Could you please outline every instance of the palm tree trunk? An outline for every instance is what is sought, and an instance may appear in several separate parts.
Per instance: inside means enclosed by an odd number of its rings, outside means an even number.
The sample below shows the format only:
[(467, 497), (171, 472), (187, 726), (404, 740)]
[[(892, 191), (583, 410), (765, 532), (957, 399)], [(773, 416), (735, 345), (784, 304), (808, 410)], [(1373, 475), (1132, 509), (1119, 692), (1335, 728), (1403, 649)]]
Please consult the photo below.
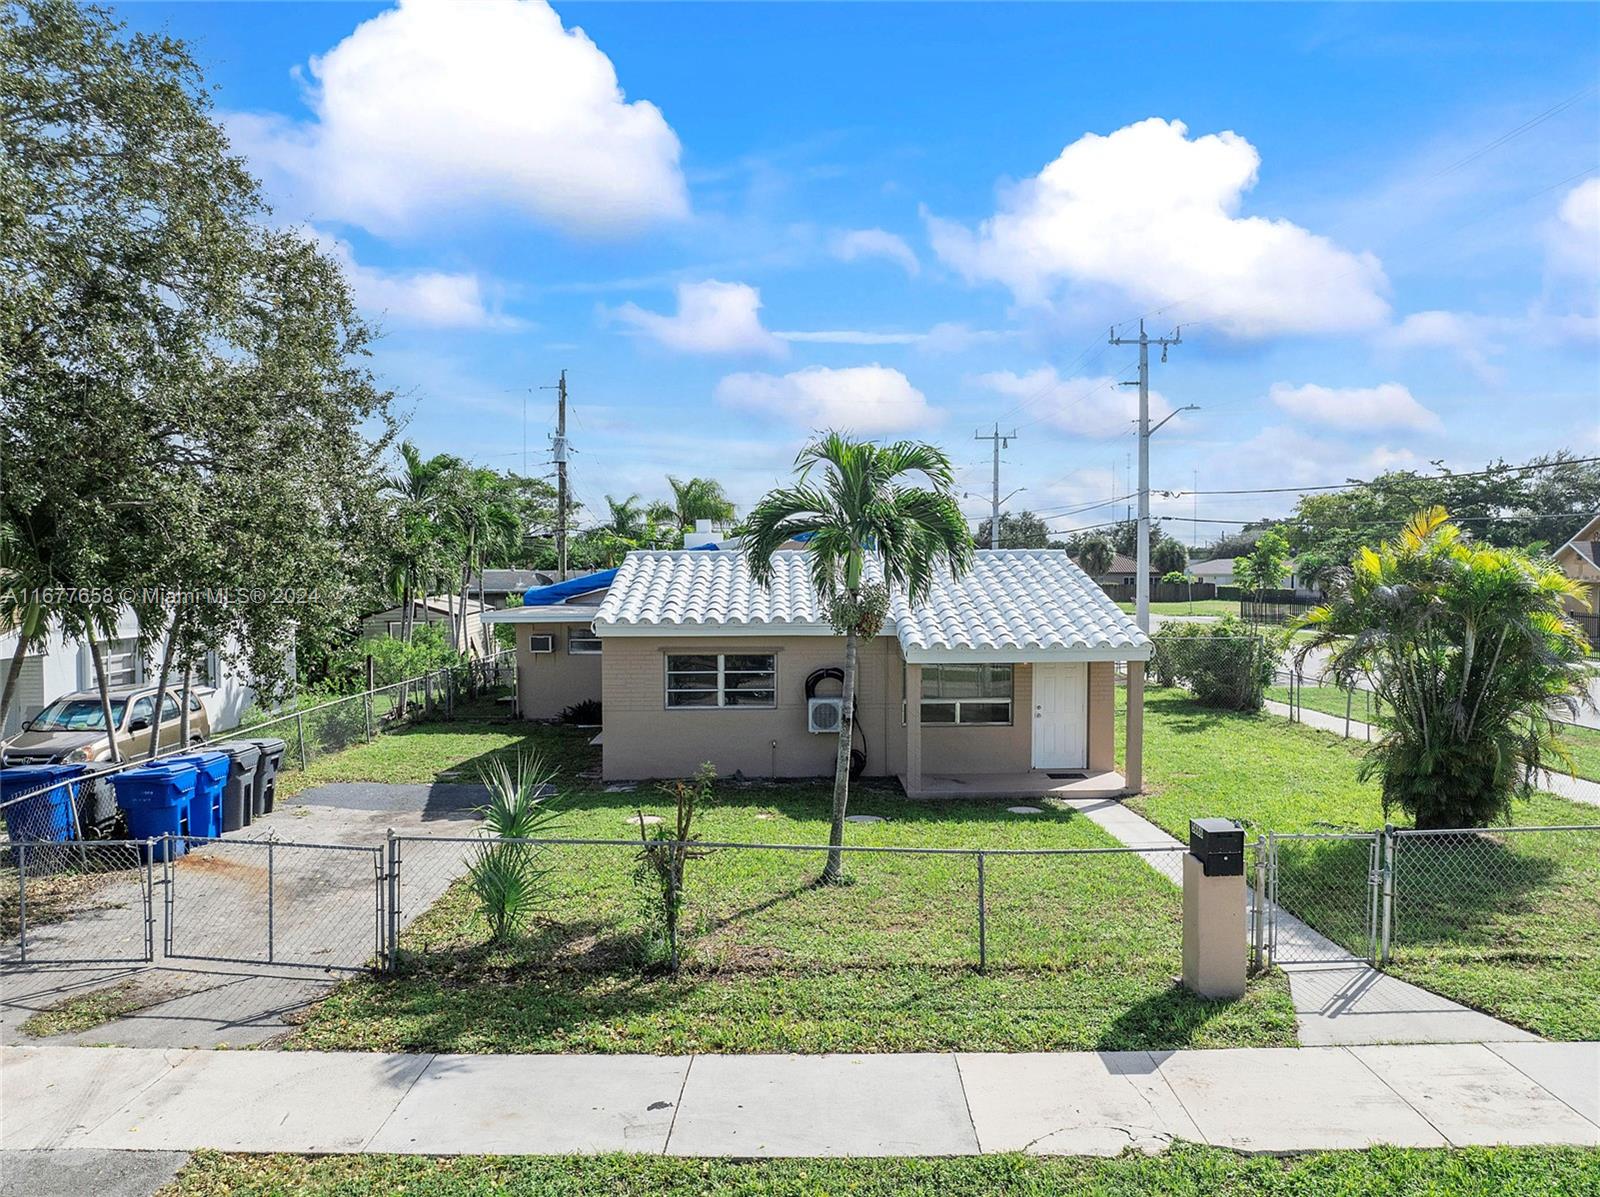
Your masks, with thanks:
[(156, 756), (159, 750), (159, 740), (162, 723), (162, 710), (167, 691), (176, 642), (177, 619), (175, 616), (169, 626), (158, 679), (158, 688), (153, 709), (147, 756), (152, 758)]
[(117, 744), (108, 682), (105, 671), (104, 659), (100, 644), (95, 636), (92, 624), (85, 623), (85, 634), (95, 672), (109, 748), (109, 759), (112, 764), (121, 763), (121, 757)]
[(28, 641), (19, 628), (17, 644), (6, 673), (3, 689), (0, 693), (0, 733), (3, 733), (16, 690), (27, 652)]
[(832, 821), (830, 831), (830, 850), (821, 881), (825, 884), (836, 884), (842, 877), (842, 853), (837, 849), (842, 845), (847, 808), (853, 738), (853, 719), (858, 661), (857, 632), (852, 627), (846, 634), (842, 689), (841, 714), (834, 782)]

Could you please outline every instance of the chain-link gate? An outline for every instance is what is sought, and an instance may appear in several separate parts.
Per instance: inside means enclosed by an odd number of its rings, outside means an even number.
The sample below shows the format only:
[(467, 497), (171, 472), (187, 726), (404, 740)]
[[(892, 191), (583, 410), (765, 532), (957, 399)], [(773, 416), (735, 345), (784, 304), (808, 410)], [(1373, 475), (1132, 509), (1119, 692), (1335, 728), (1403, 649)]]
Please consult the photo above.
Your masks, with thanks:
[(1273, 964), (1362, 960), (1376, 963), (1382, 954), (1385, 878), (1382, 833), (1269, 834), (1267, 838), (1267, 953)]
[(45, 964), (140, 963), (151, 961), (154, 952), (153, 859), (159, 850), (159, 841), (23, 841), (0, 844), (0, 934), (6, 942), (0, 949), (0, 964), (29, 965)]
[(163, 863), (163, 947), (165, 956), (258, 965), (350, 970), (366, 969), (382, 954), (385, 905), (383, 855), (381, 847), (229, 838), (189, 841), (189, 851)]

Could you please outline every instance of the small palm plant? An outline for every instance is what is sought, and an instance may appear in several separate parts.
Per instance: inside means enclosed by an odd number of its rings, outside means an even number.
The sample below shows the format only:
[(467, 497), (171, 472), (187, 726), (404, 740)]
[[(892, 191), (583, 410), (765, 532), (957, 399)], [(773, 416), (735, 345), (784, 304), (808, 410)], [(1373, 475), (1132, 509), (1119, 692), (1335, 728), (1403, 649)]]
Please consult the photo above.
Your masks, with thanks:
[(685, 894), (684, 875), (687, 861), (703, 857), (706, 852), (693, 846), (697, 836), (693, 829), (697, 813), (704, 810), (713, 801), (716, 772), (710, 761), (701, 765), (692, 780), (679, 780), (661, 785), (660, 790), (674, 801), (675, 817), (672, 826), (658, 825), (651, 834), (646, 832), (644, 811), (640, 809), (637, 814), (642, 846), (637, 861), (636, 880), (649, 884), (654, 891), (653, 912), (659, 915), (660, 933), (657, 943), (668, 971), (676, 973), (680, 964), (679, 927)]
[(514, 768), (498, 757), (480, 770), (480, 778), (490, 792), (490, 802), (481, 809), (488, 838), (477, 848), (468, 866), (468, 885), (477, 898), (495, 944), (509, 942), (547, 898), (550, 869), (544, 862), (545, 848), (528, 842), (548, 835), (558, 819), (551, 783), (555, 775), (537, 754), (518, 754)]

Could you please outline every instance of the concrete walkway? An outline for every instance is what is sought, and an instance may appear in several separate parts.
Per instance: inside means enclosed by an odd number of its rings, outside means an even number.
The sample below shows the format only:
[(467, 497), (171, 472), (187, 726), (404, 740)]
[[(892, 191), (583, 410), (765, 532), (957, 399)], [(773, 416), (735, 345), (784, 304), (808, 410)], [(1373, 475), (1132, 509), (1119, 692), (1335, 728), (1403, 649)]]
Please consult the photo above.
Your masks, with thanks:
[(688, 1156), (936, 1156), (1007, 1152), (1113, 1155), (1130, 1146), (1157, 1152), (1177, 1138), (1247, 1151), (1283, 1152), (1397, 1145), (1600, 1144), (1600, 1044), (1535, 1043), (1044, 1054), (963, 1054), (788, 1056), (456, 1056), (45, 1047), (0, 1049), (0, 1086), (6, 1105), (0, 1144), (7, 1152), (47, 1148), (177, 1151), (211, 1148), (245, 1152), (560, 1153), (613, 1151)]
[[(1289, 981), (1300, 1043), (1308, 1046), (1419, 1043), (1464, 1043), (1537, 1041), (1536, 1035), (1349, 958), (1348, 951), (1281, 909), (1277, 916), (1280, 959), (1275, 962)], [(1187, 847), (1118, 800), (1066, 802), (1128, 847), (1173, 849), (1145, 854), (1141, 859), (1181, 886), (1181, 853)], [(1247, 888), (1247, 904), (1256, 901), (1253, 889)]]
[[(1536, 788), (1576, 802), (1600, 806), (1600, 783), (1568, 774), (1542, 770), (1535, 778)], [(1307, 726), (1345, 737), (1347, 725), (1344, 717), (1301, 707), (1296, 720)], [(1381, 729), (1353, 719), (1348, 722), (1348, 738), (1355, 740), (1372, 740), (1381, 735)], [(1266, 712), (1286, 718), (1291, 718), (1291, 709), (1287, 704), (1270, 700), (1264, 704)]]

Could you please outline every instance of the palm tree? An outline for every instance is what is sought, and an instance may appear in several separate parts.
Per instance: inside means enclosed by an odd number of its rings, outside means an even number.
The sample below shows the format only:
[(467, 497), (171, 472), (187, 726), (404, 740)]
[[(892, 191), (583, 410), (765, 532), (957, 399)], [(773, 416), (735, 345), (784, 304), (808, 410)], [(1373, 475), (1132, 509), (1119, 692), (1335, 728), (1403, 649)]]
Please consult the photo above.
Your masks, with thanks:
[(1588, 642), (1567, 613), (1567, 601), (1583, 599), (1579, 586), (1548, 563), (1523, 552), (1470, 543), (1440, 506), (1415, 514), (1396, 540), (1360, 551), (1349, 567), (1335, 572), (1330, 600), (1308, 613), (1300, 623), (1312, 633), (1297, 654), (1300, 661), (1316, 649), (1332, 649), (1330, 669), (1343, 685), (1363, 679), (1390, 712), (1389, 728), (1369, 751), (1363, 775), (1381, 777), (1385, 809), (1400, 807), (1423, 829), (1484, 826), (1509, 814), (1514, 797), (1527, 796), (1553, 742), (1552, 706), (1563, 706), (1575, 714), (1586, 690)]
[(735, 514), (734, 505), (728, 499), (720, 483), (710, 478), (692, 477), (684, 481), (669, 475), (667, 480), (675, 498), (673, 505), (679, 526), (686, 530), (693, 529), (697, 520), (703, 519), (724, 523), (731, 521)]
[(631, 494), (619, 501), (609, 494), (604, 497), (609, 511), (609, 519), (601, 527), (624, 540), (638, 542), (644, 538), (646, 530), (646, 513), (638, 494)]
[[(905, 441), (881, 446), (829, 431), (805, 446), (795, 460), (795, 485), (770, 492), (757, 505), (748, 519), (745, 546), (752, 576), (765, 587), (774, 579), (774, 552), (791, 539), (805, 534), (811, 581), (834, 626), (845, 638), (841, 727), (836, 755), (830, 851), (821, 881), (835, 883), (841, 876), (843, 830), (848, 798), (859, 635), (878, 636), (889, 611), (891, 589), (901, 592), (912, 605), (925, 600), (937, 570), (964, 573), (972, 559), (972, 538), (953, 492), (953, 472), (947, 455), (929, 444)], [(919, 475), (929, 486), (907, 485), (907, 475)], [(875, 562), (881, 581), (869, 574), (868, 562)]]
[(1077, 562), (1080, 568), (1092, 578), (1102, 576), (1110, 572), (1114, 561), (1114, 553), (1112, 545), (1103, 535), (1093, 535), (1087, 537), (1081, 542), (1077, 556)]
[(441, 523), (448, 478), (463, 465), (459, 459), (446, 453), (425, 459), (409, 439), (400, 445), (401, 469), (386, 477), (382, 490), (394, 501), (399, 528), (395, 569), (391, 576), (402, 604), (402, 638), (409, 642), (414, 621), (413, 613), (419, 591), (425, 605), (429, 587), (440, 574)]
[(466, 606), (473, 570), (483, 570), (487, 550), (503, 557), (514, 551), (520, 540), (521, 530), (515, 500), (504, 478), (493, 471), (479, 467), (458, 469), (449, 479), (444, 511), (460, 558), (458, 601), (452, 623), (452, 648), (459, 653), (468, 651)]

